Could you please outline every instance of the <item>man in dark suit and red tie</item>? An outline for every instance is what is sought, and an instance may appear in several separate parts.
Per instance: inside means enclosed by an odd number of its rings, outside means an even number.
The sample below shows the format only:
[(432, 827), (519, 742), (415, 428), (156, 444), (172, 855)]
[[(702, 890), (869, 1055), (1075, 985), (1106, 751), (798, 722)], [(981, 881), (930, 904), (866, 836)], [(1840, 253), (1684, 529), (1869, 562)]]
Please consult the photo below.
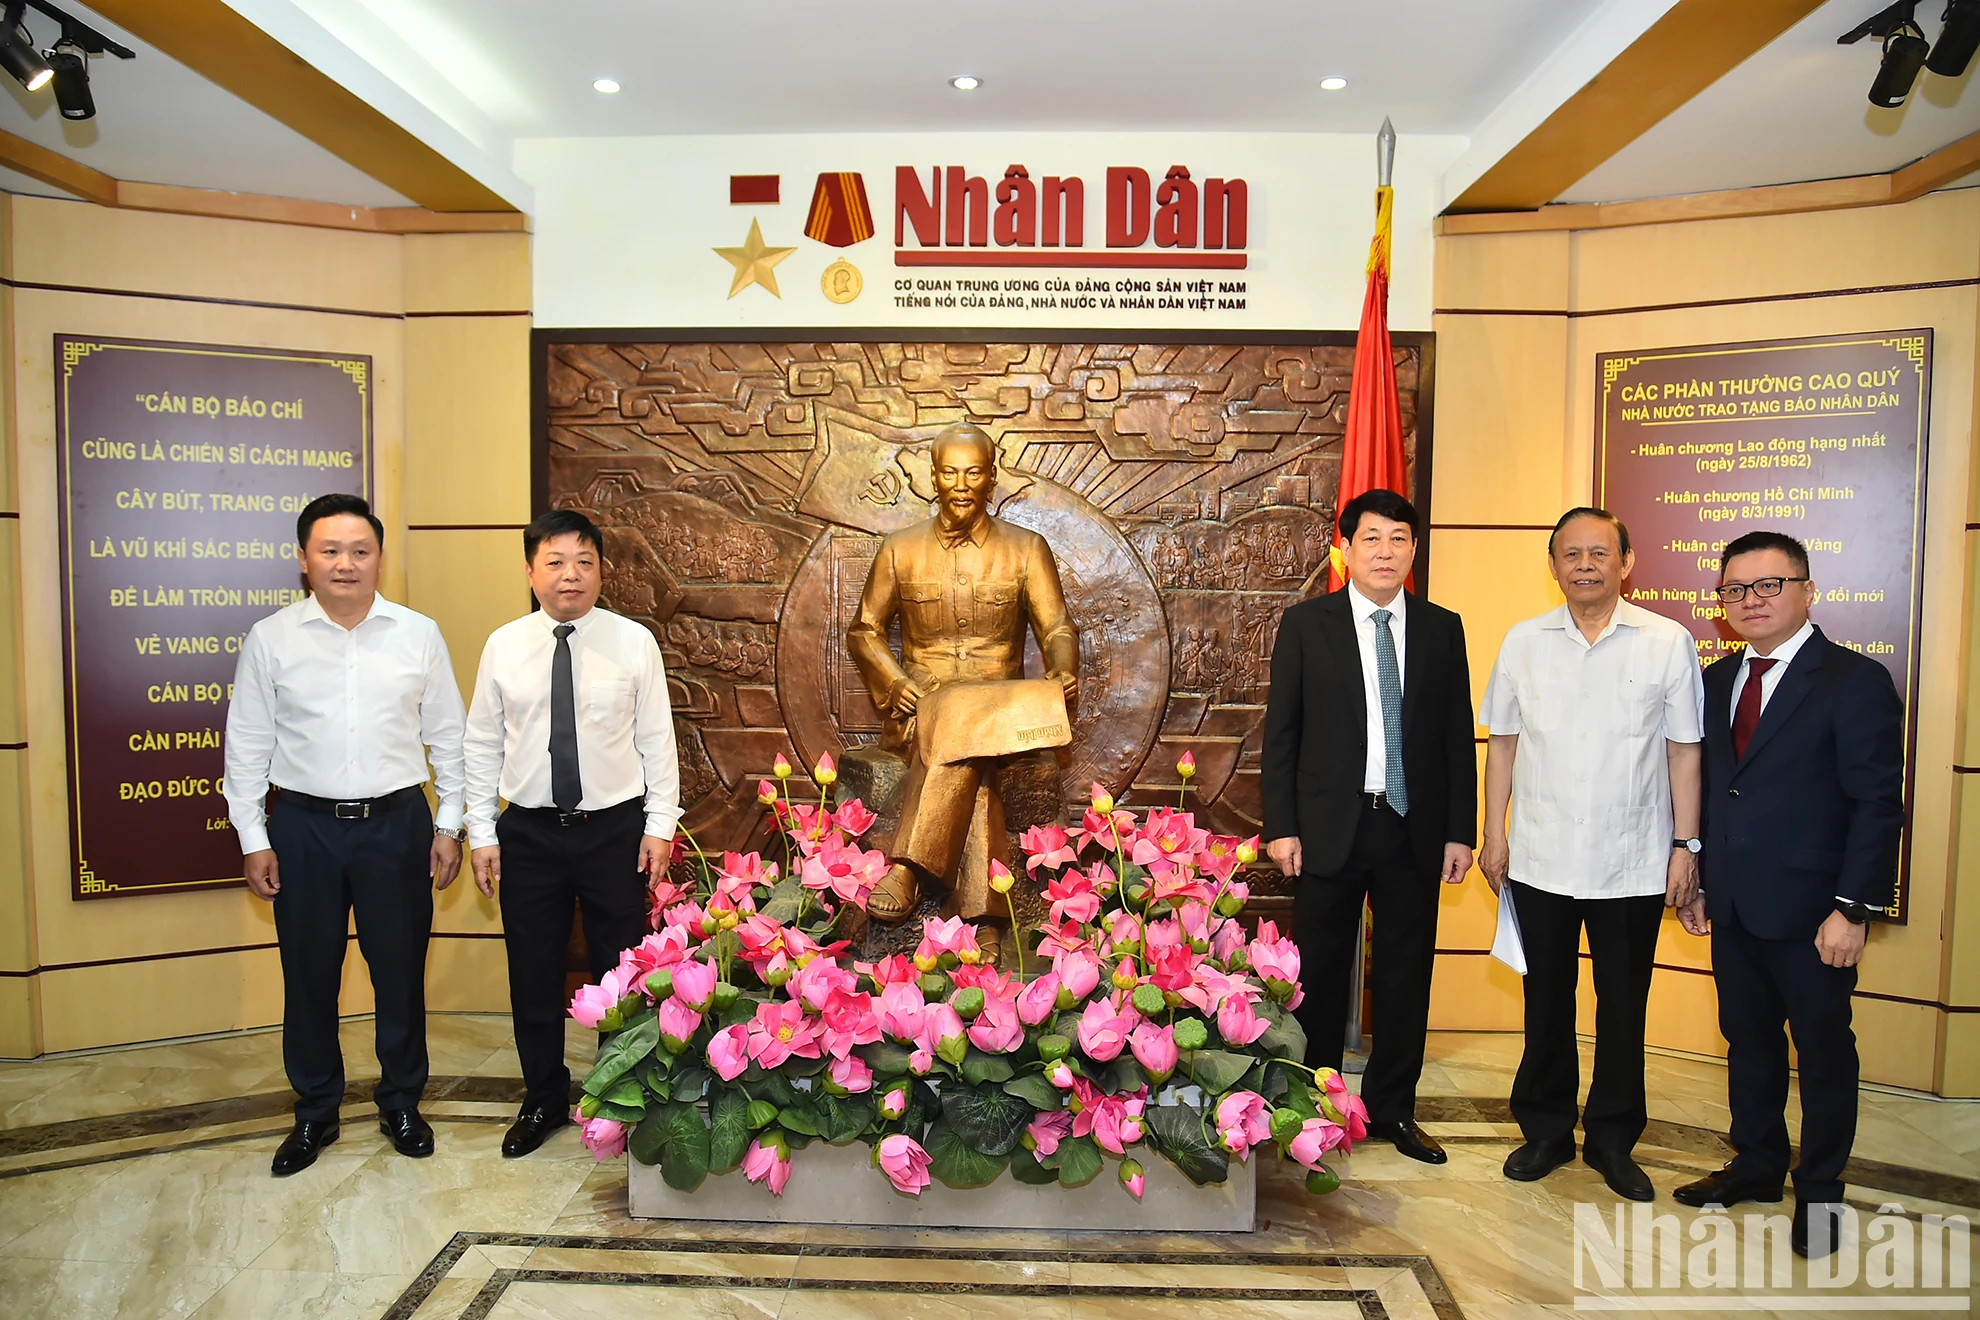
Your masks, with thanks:
[(1687, 930), (1711, 936), (1721, 1031), (1728, 1043), (1728, 1083), (1735, 1157), (1723, 1170), (1675, 1190), (1677, 1201), (1696, 1206), (1779, 1201), (1789, 1169), (1790, 1145), (1784, 1112), (1789, 1076), (1787, 1027), (1797, 1050), (1803, 1115), (1791, 1244), (1798, 1255), (1820, 1257), (1835, 1250), (1843, 1182), (1856, 1124), (1859, 1066), (1850, 1008), (1870, 915), (1893, 902), (1903, 814), (1903, 704), (1884, 666), (1826, 638), (1808, 617), (1817, 595), (1804, 545), (1778, 532), (1752, 532), (1725, 547), (1718, 593), (1732, 627), (1748, 644), (1705, 670), (1705, 788), (1701, 895), (1680, 912)]
[(1342, 1062), (1359, 917), (1366, 899), (1373, 917), (1374, 1040), (1362, 1090), (1371, 1133), (1412, 1159), (1441, 1165), (1447, 1154), (1414, 1120), (1415, 1091), (1423, 1061), (1439, 905), (1438, 882), (1460, 884), (1471, 867), (1477, 827), (1475, 732), (1463, 627), (1458, 615), (1404, 591), (1417, 546), (1418, 514), (1402, 495), (1377, 488), (1348, 502), (1339, 517), (1348, 585), (1340, 591), (1290, 607), (1283, 616), (1274, 647), (1262, 752), (1263, 830), (1271, 858), (1295, 883), (1293, 933), (1305, 956), (1306, 996), (1298, 1015), (1307, 1036), (1309, 1066), (1338, 1068)]

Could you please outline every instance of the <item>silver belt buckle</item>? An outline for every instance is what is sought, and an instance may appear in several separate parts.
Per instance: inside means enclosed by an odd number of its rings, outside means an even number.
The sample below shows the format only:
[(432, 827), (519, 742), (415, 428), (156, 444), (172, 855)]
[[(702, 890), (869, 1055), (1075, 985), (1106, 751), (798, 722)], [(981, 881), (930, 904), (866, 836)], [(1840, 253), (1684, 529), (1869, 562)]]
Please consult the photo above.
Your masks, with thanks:
[(336, 802), (333, 807), (333, 817), (342, 820), (359, 820), (368, 819), (371, 811), (371, 803), (367, 801)]

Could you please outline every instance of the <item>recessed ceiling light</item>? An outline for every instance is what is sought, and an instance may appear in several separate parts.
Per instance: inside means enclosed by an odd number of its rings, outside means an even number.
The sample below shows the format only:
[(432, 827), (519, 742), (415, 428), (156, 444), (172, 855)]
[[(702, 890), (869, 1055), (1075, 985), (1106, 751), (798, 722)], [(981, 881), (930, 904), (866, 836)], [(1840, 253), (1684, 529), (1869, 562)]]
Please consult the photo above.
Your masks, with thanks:
[(597, 78), (593, 83), (594, 90), (607, 94), (614, 94), (621, 90), (620, 84), (616, 80), (609, 78)]
[(1337, 91), (1344, 90), (1348, 84), (1344, 77), (1330, 76), (1320, 80), (1319, 86), (1325, 91)]
[(950, 79), (951, 86), (957, 90), (970, 91), (977, 89), (980, 85), (980, 79), (972, 75), (961, 75)]

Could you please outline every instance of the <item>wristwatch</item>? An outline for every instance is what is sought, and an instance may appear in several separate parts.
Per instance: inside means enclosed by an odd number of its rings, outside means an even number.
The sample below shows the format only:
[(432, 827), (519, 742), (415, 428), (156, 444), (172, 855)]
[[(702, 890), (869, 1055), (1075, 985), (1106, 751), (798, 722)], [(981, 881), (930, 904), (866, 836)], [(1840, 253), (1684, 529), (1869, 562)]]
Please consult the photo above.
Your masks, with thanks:
[(457, 842), (465, 842), (467, 835), (464, 828), (447, 828), (435, 827), (435, 835), (446, 837)]
[(1702, 840), (1696, 837), (1691, 838), (1674, 838), (1672, 848), (1681, 848), (1695, 855), (1702, 851)]
[(1860, 902), (1838, 898), (1835, 904), (1835, 910), (1845, 916), (1846, 920), (1858, 925), (1866, 925), (1873, 909)]

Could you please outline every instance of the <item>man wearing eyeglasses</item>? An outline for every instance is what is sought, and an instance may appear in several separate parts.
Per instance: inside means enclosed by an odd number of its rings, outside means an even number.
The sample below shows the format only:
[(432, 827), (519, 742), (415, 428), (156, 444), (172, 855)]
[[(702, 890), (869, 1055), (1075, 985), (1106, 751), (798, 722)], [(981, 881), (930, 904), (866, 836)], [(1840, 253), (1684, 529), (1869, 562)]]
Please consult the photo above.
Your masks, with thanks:
[(1725, 1169), (1675, 1190), (1675, 1199), (1692, 1206), (1779, 1201), (1789, 1169), (1790, 1143), (1784, 1112), (1789, 1073), (1786, 1027), (1791, 1027), (1799, 1064), (1802, 1125), (1790, 1246), (1801, 1256), (1823, 1257), (1835, 1249), (1843, 1182), (1856, 1124), (1858, 1063), (1850, 1006), (1871, 913), (1893, 901), (1902, 824), (1903, 705), (1884, 666), (1830, 640), (1808, 618), (1817, 594), (1804, 545), (1778, 532), (1752, 532), (1725, 547), (1718, 593), (1731, 627), (1748, 645), (1705, 670), (1705, 813), (1702, 894), (1680, 912), (1687, 930), (1710, 935), (1721, 1031), (1728, 1043), (1728, 1084), (1734, 1158)]

